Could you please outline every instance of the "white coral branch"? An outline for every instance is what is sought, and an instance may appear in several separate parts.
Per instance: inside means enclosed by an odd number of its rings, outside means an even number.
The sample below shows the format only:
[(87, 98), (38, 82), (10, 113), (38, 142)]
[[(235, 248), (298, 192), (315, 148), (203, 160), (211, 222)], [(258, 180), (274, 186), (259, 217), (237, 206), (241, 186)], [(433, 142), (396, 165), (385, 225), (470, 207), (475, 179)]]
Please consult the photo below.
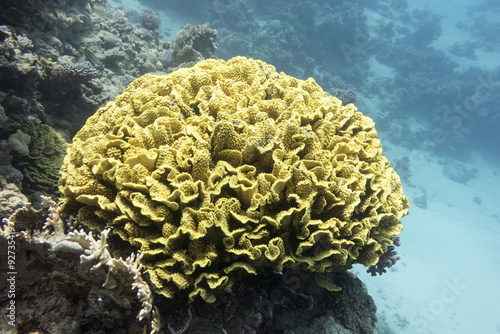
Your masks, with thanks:
[(126, 259), (125, 263), (129, 272), (134, 275), (134, 278), (139, 274), (142, 269), (142, 265), (140, 262), (144, 256), (144, 252), (141, 252), (141, 254), (137, 256), (133, 254)]
[(0, 227), (0, 236), (5, 237), (3, 238), (8, 239), (11, 233), (15, 233), (14, 227), (14, 223), (11, 221), (5, 218), (2, 219), (2, 224)]
[(137, 297), (141, 302), (143, 307), (139, 313), (138, 318), (140, 320), (149, 315), (152, 309), (152, 305), (153, 299), (151, 291), (148, 285), (142, 278), (141, 272), (142, 268), (142, 264), (140, 264), (140, 260), (144, 257), (144, 252), (141, 252), (141, 254), (137, 256), (133, 254), (125, 260), (129, 273), (133, 275), (134, 281), (132, 285), (132, 289), (137, 289)]
[(47, 209), (49, 213), (44, 225), (42, 229), (47, 230), (49, 226), (53, 227), (56, 234), (60, 234), (64, 233), (64, 221), (60, 216), (63, 206), (63, 205), (56, 206), (56, 202), (55, 202), (49, 197), (41, 195), (42, 202), (41, 205), (43, 209)]
[(137, 317), (140, 320), (150, 315), (152, 310), (153, 298), (151, 291), (147, 283), (143, 280), (141, 275), (142, 265), (140, 262), (144, 255), (143, 251), (140, 255), (131, 254), (125, 261), (121, 258), (117, 259), (112, 258), (108, 250), (106, 241), (110, 229), (106, 229), (101, 232), (101, 239), (95, 240), (91, 232), (87, 234), (82, 230), (73, 232), (69, 232), (66, 238), (67, 240), (74, 241), (80, 244), (84, 250), (85, 254), (80, 256), (81, 263), (97, 260), (100, 261), (90, 269), (94, 270), (105, 264), (108, 268), (108, 273), (106, 281), (103, 286), (108, 288), (112, 288), (116, 286), (110, 277), (112, 272), (124, 272), (132, 276), (134, 281), (131, 286), (132, 290), (137, 289), (137, 296), (143, 307)]
[(90, 239), (88, 234), (82, 229), (83, 230), (69, 232), (65, 238), (66, 240), (73, 241), (79, 243), (82, 248), (85, 249), (89, 249), (90, 247)]
[(106, 240), (110, 229), (106, 229), (101, 232), (101, 236), (100, 240), (96, 241), (93, 237), (91, 231), (89, 234), (90, 244), (90, 248), (85, 250), (85, 255), (80, 256), (81, 263), (89, 262), (95, 260), (100, 261), (90, 269), (93, 270), (98, 269), (102, 265), (106, 263), (111, 270), (113, 266), (111, 262), (112, 258), (107, 248)]
[(99, 240), (95, 240), (92, 234), (92, 232), (86, 233), (82, 230), (78, 232), (69, 232), (66, 238), (68, 240), (74, 241), (80, 244), (84, 250), (85, 254), (80, 256), (81, 263), (89, 262), (95, 260), (100, 261), (92, 267), (91, 270), (97, 269), (104, 264), (108, 265), (108, 266), (111, 271), (113, 267), (112, 261), (112, 257), (107, 249), (107, 245), (106, 240), (110, 229), (106, 229), (101, 232), (101, 237)]

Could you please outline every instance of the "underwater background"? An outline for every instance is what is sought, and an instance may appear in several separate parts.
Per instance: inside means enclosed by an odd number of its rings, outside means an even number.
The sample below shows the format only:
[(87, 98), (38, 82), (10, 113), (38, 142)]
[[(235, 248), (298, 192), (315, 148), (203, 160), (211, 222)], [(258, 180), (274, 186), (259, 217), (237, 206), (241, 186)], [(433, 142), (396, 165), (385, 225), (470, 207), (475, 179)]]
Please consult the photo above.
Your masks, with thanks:
[[(237, 56), (258, 59), (275, 66), (276, 70), (302, 80), (312, 77), (323, 90), (347, 104), (354, 103), (360, 112), (373, 119), (386, 156), (399, 176), (410, 205), (410, 214), (402, 219), (403, 227), (394, 260), (383, 275), (371, 275), (363, 265), (355, 264), (351, 270), (368, 289), (359, 311), (350, 311), (349, 321), (335, 317), (337, 303), (324, 302), (318, 314), (333, 314), (335, 325), (326, 317), (298, 325), (295, 331), (285, 323), (295, 316), (283, 311), (280, 317), (285, 324), (241, 327), (244, 322), (265, 323), (247, 316), (225, 329), (220, 324), (213, 329), (199, 319), (210, 312), (202, 308), (178, 316), (190, 319), (177, 327), (171, 318), (172, 326), (163, 325), (159, 332), (164, 333), (376, 333), (500, 333), (498, 278), (500, 274), (500, 214), (498, 200), (500, 185), (500, 1), (426, 1), (412, 2), (405, 0), (367, 1), (121, 0), (32, 0), (24, 1), (4, 0), (0, 6), (0, 218), (7, 218), (30, 201), (36, 209), (44, 207), (40, 195), (59, 198), (58, 180), (67, 145), (91, 115), (121, 93), (134, 80), (148, 73), (164, 75), (209, 58), (228, 60)], [(9, 328), (7, 286), (3, 283), (1, 333), (31, 333), (38, 327), (42, 333), (66, 333), (65, 324), (53, 325), (59, 316), (37, 318), (36, 310), (16, 319), (19, 328)], [(67, 333), (119, 333), (112, 325), (98, 330), (87, 324)], [(291, 300), (310, 303), (307, 297), (292, 295)], [(241, 300), (251, 292), (237, 291), (235, 299)], [(299, 315), (314, 307), (296, 306)], [(269, 320), (274, 316), (261, 310), (259, 316)], [(23, 290), (23, 279), (18, 277), (17, 293)], [(136, 317), (123, 311), (123, 319)], [(296, 270), (294, 278), (305, 281)], [(347, 324), (362, 318), (361, 324)]]

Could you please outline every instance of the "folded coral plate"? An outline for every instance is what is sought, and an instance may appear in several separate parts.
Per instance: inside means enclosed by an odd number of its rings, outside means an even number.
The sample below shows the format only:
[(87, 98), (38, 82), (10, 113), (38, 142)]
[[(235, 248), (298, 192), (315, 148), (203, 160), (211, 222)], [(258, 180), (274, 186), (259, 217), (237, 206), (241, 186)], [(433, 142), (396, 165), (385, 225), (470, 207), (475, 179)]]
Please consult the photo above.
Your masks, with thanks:
[(144, 252), (142, 265), (156, 292), (170, 298), (183, 295), (192, 299), (198, 296), (213, 302), (215, 289), (230, 290), (240, 277), (270, 270), (281, 273), (282, 268), (300, 263), (313, 272), (322, 273), (344, 270), (354, 264), (375, 265), (393, 239), (402, 229), (401, 218), (407, 214), (408, 202), (403, 193), (400, 179), (384, 156), (372, 119), (362, 115), (352, 103), (343, 107), (341, 101), (327, 94), (311, 78), (305, 81), (277, 72), (273, 66), (258, 60), (237, 57), (228, 61), (208, 59), (165, 76), (147, 75), (137, 79), (116, 99), (97, 111), (77, 134), (69, 148), (61, 171), (60, 188), (68, 211), (77, 210), (80, 222), (92, 229), (112, 229), (108, 237), (110, 253), (127, 256), (131, 251)]

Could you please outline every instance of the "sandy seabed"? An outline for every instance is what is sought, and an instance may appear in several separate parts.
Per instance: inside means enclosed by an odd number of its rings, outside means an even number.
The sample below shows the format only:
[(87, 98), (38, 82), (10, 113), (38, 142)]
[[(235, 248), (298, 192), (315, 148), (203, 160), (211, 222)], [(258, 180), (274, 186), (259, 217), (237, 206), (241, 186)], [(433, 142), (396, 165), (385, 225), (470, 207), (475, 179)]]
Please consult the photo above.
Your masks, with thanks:
[[(398, 250), (401, 260), (385, 275), (371, 278), (360, 266), (356, 271), (366, 285), (377, 306), (379, 319), (386, 321), (395, 333), (500, 333), (500, 321), (498, 317), (500, 295), (497, 280), (500, 275), (500, 245), (498, 241), (500, 234), (500, 215), (498, 203), (500, 184), (499, 168), (477, 156), (466, 164), (467, 168), (474, 168), (478, 170), (477, 178), (471, 180), (465, 185), (453, 181), (443, 176), (443, 166), (437, 163), (438, 158), (428, 156), (428, 161), (412, 166), (412, 175), (404, 189), (411, 203), (410, 214), (403, 219), (404, 230), (401, 236), (401, 246)], [(423, 209), (412, 203), (412, 197), (416, 196), (419, 188), (426, 189), (428, 208)], [(476, 196), (482, 200), (480, 205), (473, 200)], [(395, 155), (404, 156), (391, 151)]]

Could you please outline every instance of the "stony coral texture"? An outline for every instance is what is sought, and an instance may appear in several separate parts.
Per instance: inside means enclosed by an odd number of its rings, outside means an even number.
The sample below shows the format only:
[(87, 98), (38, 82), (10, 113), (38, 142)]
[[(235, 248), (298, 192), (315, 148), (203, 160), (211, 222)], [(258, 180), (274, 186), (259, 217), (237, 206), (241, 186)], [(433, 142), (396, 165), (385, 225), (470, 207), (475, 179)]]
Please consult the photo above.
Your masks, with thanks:
[(134, 81), (120, 96), (96, 112), (74, 138), (61, 171), (60, 189), (68, 208), (77, 209), (81, 222), (94, 229), (111, 228), (109, 242), (111, 251), (125, 254), (131, 249), (144, 252), (143, 267), (158, 293), (170, 298), (183, 296), (192, 300), (198, 295), (208, 302), (214, 301), (214, 289), (230, 290), (239, 277), (260, 272), (268, 268), (276, 272), (298, 263), (315, 272), (341, 271), (355, 263), (374, 265), (392, 242), (391, 238), (402, 231), (401, 218), (407, 214), (408, 201), (403, 194), (400, 180), (385, 157), (372, 120), (358, 112), (354, 105), (342, 106), (341, 101), (328, 95), (311, 79), (304, 81), (277, 72), (273, 66), (257, 60), (237, 57), (227, 61), (210, 59), (164, 76), (146, 75)]

